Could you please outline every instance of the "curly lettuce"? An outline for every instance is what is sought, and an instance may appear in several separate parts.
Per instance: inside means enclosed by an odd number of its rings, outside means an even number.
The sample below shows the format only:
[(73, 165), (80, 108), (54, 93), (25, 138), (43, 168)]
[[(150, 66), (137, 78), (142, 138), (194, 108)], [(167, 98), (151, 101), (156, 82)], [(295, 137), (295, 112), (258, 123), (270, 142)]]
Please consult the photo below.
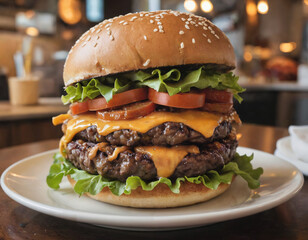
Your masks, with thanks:
[(65, 89), (67, 94), (62, 96), (61, 99), (64, 104), (67, 104), (79, 101), (80, 102), (84, 101), (86, 98), (93, 99), (99, 96), (103, 96), (108, 103), (112, 99), (114, 94), (123, 92), (129, 90), (132, 84), (126, 79), (122, 79), (107, 77), (109, 78), (104, 78), (96, 79), (94, 78), (88, 81), (81, 82), (76, 84), (76, 86), (70, 86)]
[(196, 184), (202, 184), (211, 189), (217, 189), (220, 184), (223, 183), (230, 184), (234, 175), (240, 175), (248, 184), (249, 188), (254, 189), (258, 188), (260, 185), (259, 178), (263, 172), (262, 168), (253, 169), (251, 162), (253, 158), (253, 155), (249, 156), (236, 154), (233, 161), (225, 165), (221, 170), (217, 171), (213, 170), (209, 171), (204, 175), (195, 177), (184, 177), (178, 178), (173, 181), (167, 178), (162, 177), (157, 180), (149, 182), (145, 182), (139, 176), (132, 176), (127, 178), (126, 182), (122, 182), (115, 180), (109, 180), (99, 175), (90, 174), (83, 170), (80, 170), (76, 168), (59, 153), (54, 155), (54, 161), (50, 168), (49, 174), (46, 180), (49, 187), (55, 189), (60, 189), (60, 184), (64, 176), (71, 175), (69, 176), (77, 182), (74, 187), (74, 191), (80, 195), (84, 193), (89, 193), (92, 195), (98, 194), (103, 188), (108, 187), (114, 195), (119, 196), (123, 194), (130, 194), (132, 190), (136, 189), (140, 186), (144, 191), (152, 191), (159, 183), (166, 184), (173, 193), (179, 194), (181, 183), (187, 181)]
[(92, 99), (98, 96), (103, 96), (108, 103), (115, 94), (132, 89), (143, 87), (147, 87), (152, 88), (159, 92), (167, 92), (171, 96), (175, 94), (189, 92), (193, 88), (201, 89), (210, 88), (221, 90), (225, 90), (227, 89), (232, 92), (235, 98), (241, 103), (242, 99), (238, 94), (246, 90), (238, 84), (239, 77), (235, 76), (232, 72), (226, 73), (216, 73), (211, 70), (204, 67), (201, 67), (196, 70), (191, 70), (189, 71), (185, 70), (181, 71), (177, 69), (172, 69), (168, 71), (163, 71), (159, 69), (156, 69), (150, 72), (144, 71), (140, 71), (117, 75), (117, 77), (108, 77), (94, 78), (88, 81), (82, 81), (74, 86), (70, 86), (65, 89), (66, 95), (62, 97), (62, 102), (65, 104), (76, 102), (82, 102), (87, 98)]

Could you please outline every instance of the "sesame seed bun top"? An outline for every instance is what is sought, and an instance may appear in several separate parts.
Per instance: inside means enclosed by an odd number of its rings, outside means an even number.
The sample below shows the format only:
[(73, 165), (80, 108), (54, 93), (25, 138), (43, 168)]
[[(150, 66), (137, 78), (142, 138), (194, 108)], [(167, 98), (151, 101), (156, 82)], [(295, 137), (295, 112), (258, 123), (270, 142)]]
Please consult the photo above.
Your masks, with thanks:
[(228, 39), (222, 31), (205, 18), (191, 14), (177, 12), (169, 11), (143, 12), (125, 15), (106, 20), (100, 23), (89, 30), (80, 37), (70, 51), (66, 60), (63, 75), (65, 86), (73, 84), (86, 79), (124, 72), (142, 69), (182, 65), (193, 64), (220, 64), (231, 68), (235, 68), (235, 56), (234, 51)]

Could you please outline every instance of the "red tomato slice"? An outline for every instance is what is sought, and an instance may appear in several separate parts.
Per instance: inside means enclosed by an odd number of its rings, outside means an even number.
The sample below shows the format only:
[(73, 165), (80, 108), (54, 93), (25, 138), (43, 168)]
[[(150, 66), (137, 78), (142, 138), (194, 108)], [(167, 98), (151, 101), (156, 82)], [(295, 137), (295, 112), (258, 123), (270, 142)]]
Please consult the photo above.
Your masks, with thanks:
[(98, 110), (96, 114), (98, 118), (100, 118), (104, 120), (125, 120), (138, 118), (149, 114), (155, 110), (155, 105), (153, 102), (149, 101), (144, 101), (146, 102), (139, 102), (126, 105), (119, 109), (111, 110), (99, 111)]
[(101, 97), (90, 100), (88, 100), (88, 103), (89, 111), (94, 111), (115, 107), (125, 105), (130, 103), (139, 101), (147, 99), (147, 89), (145, 88), (139, 88), (137, 89), (129, 90), (121, 93), (115, 94), (111, 100), (107, 103), (104, 97)]
[(156, 90), (149, 88), (149, 100), (157, 104), (172, 107), (190, 109), (199, 108), (203, 106), (205, 101), (205, 93), (203, 92), (193, 93), (195, 92), (187, 93), (181, 93), (171, 96), (167, 93), (161, 92), (157, 92)]
[(205, 89), (204, 91), (206, 95), (206, 102), (217, 103), (233, 103), (233, 94), (230, 92), (223, 90), (218, 90), (207, 88), (209, 89)]
[(220, 113), (224, 113), (222, 114), (228, 113), (230, 112), (233, 106), (233, 104), (231, 103), (205, 103), (203, 107), (202, 108), (203, 111), (215, 112)]
[(73, 103), (70, 105), (70, 109), (72, 114), (78, 114), (87, 112), (89, 109), (88, 110), (88, 105), (87, 101), (83, 102), (77, 102)]
[(70, 107), (72, 114), (78, 114), (83, 113), (89, 111), (95, 111), (110, 108), (116, 107), (139, 101), (144, 100), (148, 98), (148, 93), (147, 88), (137, 88), (139, 89), (134, 89), (126, 91), (121, 93), (115, 94), (111, 100), (107, 103), (106, 99), (104, 97), (100, 97), (93, 99), (86, 100), (85, 102), (77, 103), (73, 103)]

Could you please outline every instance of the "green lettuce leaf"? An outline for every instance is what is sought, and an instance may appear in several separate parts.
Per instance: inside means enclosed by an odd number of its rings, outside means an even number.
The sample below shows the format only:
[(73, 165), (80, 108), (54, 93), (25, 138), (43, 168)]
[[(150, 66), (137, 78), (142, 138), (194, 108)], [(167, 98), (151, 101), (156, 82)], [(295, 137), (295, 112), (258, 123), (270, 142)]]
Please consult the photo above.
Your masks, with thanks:
[(240, 102), (243, 100), (238, 94), (246, 90), (238, 84), (239, 77), (235, 76), (232, 72), (226, 73), (212, 73), (208, 70), (201, 66), (199, 69), (183, 73), (176, 69), (172, 69), (164, 74), (158, 69), (153, 70), (150, 74), (142, 71), (138, 71), (137, 73), (130, 73), (129, 78), (136, 82), (137, 86), (146, 86), (154, 89), (160, 92), (167, 92), (171, 96), (178, 93), (182, 93), (189, 92), (193, 88), (203, 89), (207, 88), (211, 88), (219, 90), (224, 90), (229, 89), (233, 94), (236, 99)]
[(137, 187), (141, 186), (143, 190), (150, 191), (154, 189), (160, 183), (167, 185), (173, 193), (179, 193), (181, 182), (187, 181), (196, 184), (202, 184), (211, 189), (216, 189), (222, 183), (230, 184), (234, 175), (239, 175), (247, 182), (249, 187), (253, 189), (258, 188), (260, 185), (259, 178), (263, 172), (262, 168), (253, 169), (251, 162), (253, 155), (249, 156), (236, 154), (233, 161), (228, 163), (219, 171), (212, 170), (201, 176), (193, 177), (186, 177), (178, 178), (173, 182), (169, 179), (163, 177), (151, 182), (146, 182), (136, 176), (128, 177), (125, 183), (113, 180), (109, 180), (99, 175), (90, 174), (83, 170), (80, 170), (76, 168), (59, 153), (54, 155), (54, 161), (50, 169), (49, 174), (46, 179), (48, 186), (54, 189), (59, 189), (62, 180), (64, 176), (70, 175), (76, 182), (74, 189), (75, 192), (81, 195), (86, 192), (96, 196), (104, 187), (108, 187), (112, 193), (118, 196), (125, 194), (130, 194), (132, 190), (136, 189)]
[(143, 87), (148, 87), (160, 92), (167, 92), (171, 96), (175, 94), (189, 92), (193, 88), (203, 89), (207, 88), (211, 88), (219, 90), (225, 90), (227, 89), (232, 92), (235, 98), (240, 102), (243, 100), (238, 94), (246, 90), (238, 84), (238, 77), (231, 72), (227, 73), (215, 73), (213, 70), (203, 67), (198, 68), (200, 69), (188, 71), (181, 71), (177, 69), (172, 69), (168, 71), (163, 71), (159, 69), (156, 69), (151, 72), (141, 71), (134, 72), (118, 75), (118, 78), (110, 77), (102, 77), (97, 79), (93, 79), (79, 83), (75, 86), (70, 86), (65, 89), (67, 95), (61, 97), (64, 104), (72, 103), (78, 101), (82, 102), (87, 98), (92, 99), (98, 96), (104, 96), (107, 102), (111, 100), (114, 94), (128, 90)]
[(126, 91), (130, 88), (130, 82), (126, 79), (122, 79), (107, 77), (109, 78), (104, 78), (96, 79), (94, 78), (89, 81), (85, 82), (77, 83), (76, 86), (70, 86), (65, 89), (67, 95), (61, 97), (63, 104), (67, 104), (79, 101), (80, 102), (84, 101), (86, 98), (93, 99), (99, 96), (103, 96), (108, 103), (112, 99), (114, 94), (119, 93)]

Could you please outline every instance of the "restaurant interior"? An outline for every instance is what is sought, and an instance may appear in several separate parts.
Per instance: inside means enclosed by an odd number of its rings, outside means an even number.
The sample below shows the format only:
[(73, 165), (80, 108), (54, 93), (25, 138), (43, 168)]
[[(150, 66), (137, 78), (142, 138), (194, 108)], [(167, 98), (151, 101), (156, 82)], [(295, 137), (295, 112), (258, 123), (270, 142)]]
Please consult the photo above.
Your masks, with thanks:
[[(307, 239), (308, 158), (308, 0), (42, 0), (0, 0), (0, 162), (1, 185), (0, 198), (0, 239), (174, 239), (189, 239), (195, 236), (210, 239)], [(211, 133), (207, 136), (202, 132), (203, 125), (195, 119), (191, 120), (201, 131), (196, 130), (190, 125), (183, 130), (201, 137), (203, 142), (184, 142), (183, 147), (179, 144), (161, 145), (152, 143), (133, 146), (103, 142), (107, 134), (93, 135), (91, 141), (82, 135), (92, 127), (92, 120), (98, 126), (93, 113), (89, 126), (83, 127), (81, 119), (89, 117), (83, 112), (73, 113), (70, 104), (63, 104), (61, 97), (66, 94), (63, 73), (64, 66), (72, 47), (85, 32), (100, 23), (105, 20), (135, 12), (142, 16), (149, 11), (172, 10), (205, 17), (218, 27), (230, 41), (236, 57), (236, 68), (232, 70), (244, 91), (239, 93), (243, 101), (232, 100), (228, 103), (231, 107), (227, 112), (213, 111), (200, 107), (193, 110), (202, 116), (211, 123), (213, 116), (220, 117), (210, 129)], [(211, 201), (182, 208), (160, 209), (137, 209), (100, 203), (81, 195), (98, 189), (103, 174), (86, 169), (80, 176), (87, 180), (78, 187), (90, 186), (87, 191), (73, 192), (71, 186), (56, 190), (47, 187), (48, 177), (59, 170), (56, 166), (60, 140), (60, 152), (66, 154), (62, 147), (70, 141), (79, 144), (90, 144), (86, 151), (89, 162), (106, 152), (105, 145), (114, 147), (111, 160), (109, 151), (106, 158), (110, 163), (126, 151), (127, 156), (142, 154), (152, 161), (144, 147), (172, 149), (175, 157), (181, 150), (185, 158), (189, 154), (200, 154), (202, 148), (228, 146), (222, 151), (222, 155), (235, 154), (229, 163), (234, 163), (237, 149), (240, 154), (254, 156), (253, 164), (236, 170), (228, 181), (219, 179), (219, 184), (237, 182), (225, 194)], [(134, 121), (154, 113), (158, 115), (185, 113), (187, 118), (192, 118), (185, 109), (175, 109), (169, 105), (165, 109), (149, 97), (150, 87), (145, 87), (146, 97), (135, 101), (148, 101), (154, 106), (149, 114), (134, 116)], [(73, 165), (62, 156), (61, 173), (54, 178), (66, 176), (62, 170)], [(226, 164), (222, 158), (222, 164), (211, 169), (215, 173), (225, 170)], [(255, 181), (255, 189), (242, 180), (235, 179), (236, 174), (242, 176), (245, 181)], [(72, 138), (64, 143), (68, 132), (66, 124), (73, 121), (70, 131)], [(98, 183), (94, 188), (87, 177), (93, 173)], [(205, 102), (208, 92), (202, 88), (203, 104), (214, 102)], [(231, 89), (218, 89), (232, 97)], [(81, 163), (83, 156), (75, 148), (70, 155), (76, 151)], [(172, 153), (158, 155), (163, 159), (167, 159)], [(173, 124), (186, 124), (176, 120), (167, 120)], [(114, 124), (103, 118), (102, 122), (108, 126)], [(121, 105), (109, 111), (127, 109)], [(185, 43), (181, 42), (178, 53), (184, 49)], [(142, 134), (147, 134), (155, 127), (146, 129)], [(219, 158), (210, 149), (210, 157)], [(198, 23), (206, 28), (207, 20)], [(239, 124), (236, 128), (231, 125), (231, 120)], [(169, 179), (169, 175), (165, 178), (157, 174), (157, 179)], [(52, 163), (52, 153), (55, 160), (51, 168), (47, 163)], [(220, 37), (211, 29), (214, 39)], [(197, 88), (188, 93), (201, 93)], [(142, 66), (150, 64), (149, 58)], [(173, 17), (180, 14), (172, 11)], [(141, 133), (133, 129), (140, 138)], [(124, 127), (118, 129), (133, 131)], [(188, 43), (195, 44), (194, 38)], [(168, 95), (166, 91), (157, 92)], [(137, 231), (156, 231), (151, 233)], [(144, 34), (142, 40), (148, 40)], [(228, 127), (229, 133), (223, 132)], [(102, 93), (99, 98), (106, 97)], [(242, 121), (237, 118), (236, 111)], [(148, 122), (140, 121), (141, 125)], [(183, 96), (187, 91), (178, 95)]]

